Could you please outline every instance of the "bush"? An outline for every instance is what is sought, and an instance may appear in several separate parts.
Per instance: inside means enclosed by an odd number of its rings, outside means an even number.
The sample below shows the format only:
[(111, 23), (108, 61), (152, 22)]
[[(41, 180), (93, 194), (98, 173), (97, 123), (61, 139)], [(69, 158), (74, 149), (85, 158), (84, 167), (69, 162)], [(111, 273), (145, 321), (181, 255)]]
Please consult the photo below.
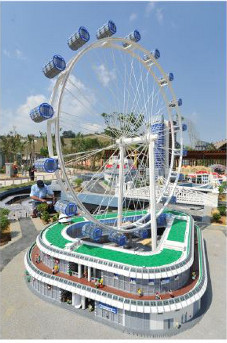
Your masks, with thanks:
[(0, 218), (0, 230), (1, 232), (5, 230), (6, 230), (6, 229), (9, 225), (10, 222), (9, 222), (8, 218), (4, 215), (3, 214)]
[(50, 219), (50, 215), (47, 211), (43, 211), (41, 215), (41, 219), (47, 223), (48, 223)]
[(52, 218), (53, 222), (57, 221), (59, 217), (59, 214), (57, 212)]
[(0, 217), (4, 215), (7, 216), (10, 212), (10, 210), (5, 208), (0, 208)]
[(82, 179), (78, 178), (76, 179), (74, 180), (76, 181), (74, 181), (77, 187), (80, 187), (83, 181)]
[(47, 212), (48, 206), (48, 204), (46, 203), (42, 203), (37, 206), (37, 210), (42, 213)]
[(221, 216), (226, 216), (226, 207), (224, 206), (220, 206), (218, 209), (220, 213)]
[(1, 168), (0, 171), (1, 174), (4, 174), (5, 172), (4, 168)]
[(214, 213), (213, 215), (213, 219), (215, 222), (219, 222), (221, 218), (221, 217), (220, 213)]

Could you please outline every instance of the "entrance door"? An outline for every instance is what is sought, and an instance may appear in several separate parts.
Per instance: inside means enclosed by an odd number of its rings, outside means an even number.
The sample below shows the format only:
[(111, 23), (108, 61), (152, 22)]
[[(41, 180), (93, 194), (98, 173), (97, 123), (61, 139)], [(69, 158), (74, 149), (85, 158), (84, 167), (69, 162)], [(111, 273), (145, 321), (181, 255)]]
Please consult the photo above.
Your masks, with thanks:
[(111, 314), (113, 314), (109, 311), (103, 309), (102, 312), (102, 316), (104, 319), (111, 320)]

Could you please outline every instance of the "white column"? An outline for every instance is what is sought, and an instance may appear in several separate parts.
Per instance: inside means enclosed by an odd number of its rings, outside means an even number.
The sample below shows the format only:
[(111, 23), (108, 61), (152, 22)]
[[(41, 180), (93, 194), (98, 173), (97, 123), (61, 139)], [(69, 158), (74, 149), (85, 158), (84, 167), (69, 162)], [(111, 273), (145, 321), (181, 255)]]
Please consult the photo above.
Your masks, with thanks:
[(96, 277), (96, 268), (93, 268), (93, 277)]
[(77, 294), (73, 293), (72, 294), (72, 306), (74, 306), (76, 308), (80, 308), (81, 306), (81, 296)]
[(84, 295), (83, 297), (82, 295), (81, 300), (82, 309), (85, 310), (86, 306), (85, 305), (85, 299), (86, 299)]
[(121, 138), (121, 141), (119, 142), (120, 156), (119, 174), (118, 193), (118, 222), (117, 224), (118, 228), (121, 228), (122, 222), (122, 218), (123, 200), (123, 196), (124, 178), (124, 145)]
[(91, 267), (88, 267), (88, 280), (90, 283), (91, 279)]
[(154, 140), (151, 139), (149, 145), (149, 180), (150, 186), (149, 184), (150, 198), (150, 207), (151, 227), (151, 231), (152, 247), (152, 251), (156, 251), (157, 241), (157, 232), (156, 213), (156, 201), (155, 182), (155, 169), (154, 150)]
[(81, 278), (82, 276), (82, 268), (81, 264), (78, 264), (78, 278)]

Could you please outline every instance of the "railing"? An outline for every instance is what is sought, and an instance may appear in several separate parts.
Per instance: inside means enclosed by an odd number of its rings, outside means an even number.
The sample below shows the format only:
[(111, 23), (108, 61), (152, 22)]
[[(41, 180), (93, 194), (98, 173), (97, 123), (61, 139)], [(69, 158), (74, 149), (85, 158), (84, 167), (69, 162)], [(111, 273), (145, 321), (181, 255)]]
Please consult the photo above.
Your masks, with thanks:
[(183, 302), (182, 307), (188, 306), (188, 304), (184, 302), (191, 298), (194, 298), (193, 300), (196, 301), (194, 297), (197, 294), (201, 292), (200, 297), (204, 294), (207, 284), (206, 266), (204, 262), (205, 256), (204, 251), (204, 247), (200, 230), (197, 226), (198, 243), (199, 271), (200, 275), (198, 280), (194, 288), (184, 295), (174, 297), (169, 299), (163, 300), (138, 300), (126, 298), (85, 285), (72, 281), (63, 278), (58, 276), (49, 274), (40, 270), (32, 263), (31, 258), (31, 252), (34, 245), (30, 248), (26, 255), (26, 260), (29, 267), (33, 271), (37, 274), (48, 279), (58, 281), (69, 286), (92, 293), (89, 295), (92, 299), (92, 294), (95, 295), (106, 297), (106, 300), (111, 299), (111, 301), (118, 301), (126, 305), (131, 305), (147, 307), (164, 307), (167, 311), (171, 311), (169, 306)]
[[(3, 187), (14, 185), (23, 185), (24, 183), (31, 182), (30, 178), (25, 176), (24, 178), (22, 175), (22, 178), (13, 178), (13, 177), (9, 179), (0, 179), (0, 188)], [(56, 180), (56, 178), (55, 174), (37, 174), (34, 178), (34, 182), (38, 180), (48, 181), (49, 180)]]
[[(179, 203), (208, 206), (217, 207), (218, 195), (219, 194), (214, 193), (210, 194), (199, 191), (194, 190), (189, 187), (177, 186), (176, 187), (173, 194), (176, 198), (176, 202)], [(149, 200), (149, 187), (140, 187), (142, 188), (138, 188), (127, 190), (124, 194), (125, 197), (134, 198), (138, 198), (146, 200)], [(156, 197), (158, 198), (162, 193), (162, 188), (157, 186), (156, 191)], [(171, 191), (172, 187), (170, 184), (167, 188), (166, 192), (168, 195)]]

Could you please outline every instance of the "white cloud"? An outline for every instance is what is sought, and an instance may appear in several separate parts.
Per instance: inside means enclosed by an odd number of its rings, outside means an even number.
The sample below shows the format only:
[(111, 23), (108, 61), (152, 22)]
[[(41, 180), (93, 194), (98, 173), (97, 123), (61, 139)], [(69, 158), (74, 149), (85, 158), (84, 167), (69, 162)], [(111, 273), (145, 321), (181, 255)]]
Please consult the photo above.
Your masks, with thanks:
[(8, 109), (2, 110), (2, 117), (1, 134), (7, 134), (14, 127), (19, 134), (26, 135), (29, 133), (38, 134), (39, 130), (44, 131), (46, 128), (46, 123), (37, 124), (32, 121), (29, 114), (32, 109), (37, 106), (44, 102), (48, 102), (45, 96), (41, 94), (38, 95), (32, 95), (27, 97), (25, 103), (21, 105), (14, 111), (12, 109)]
[(103, 126), (99, 124), (93, 123), (84, 123), (83, 125), (82, 123), (82, 127), (86, 130), (85, 134), (86, 133), (88, 132), (86, 131), (93, 133), (97, 132), (101, 132), (103, 130)]
[[(100, 130), (101, 126), (96, 122), (100, 120), (100, 115), (95, 111), (94, 107), (97, 101), (94, 92), (82, 82), (73, 75), (71, 75), (64, 91), (61, 106), (61, 111), (63, 112), (60, 116), (60, 126), (64, 132), (64, 130), (72, 130), (76, 132), (93, 133)], [(46, 132), (47, 126), (46, 121), (40, 123), (36, 123), (32, 121), (29, 114), (32, 109), (44, 102), (50, 103), (48, 97), (42, 94), (34, 94), (27, 97), (24, 103), (18, 106), (18, 108), (14, 110), (10, 109), (5, 109), (1, 111), (1, 117), (0, 134), (6, 134), (15, 127), (16, 131), (22, 135), (32, 134), (39, 135), (39, 131)], [(56, 81), (50, 80), (48, 91), (49, 95), (51, 93)], [(56, 109), (57, 102), (52, 105)]]
[(156, 2), (151, 1), (153, 2), (149, 2), (146, 7), (145, 10), (145, 16), (146, 14), (147, 18), (154, 9), (156, 4), (154, 3)]
[(10, 58), (11, 56), (10, 52), (6, 49), (4, 49), (3, 52), (4, 55)]
[(164, 17), (163, 14), (163, 9), (159, 8), (158, 7), (156, 11), (156, 16), (157, 20), (159, 23), (160, 24), (164, 23), (163, 22)]
[(6, 49), (3, 50), (3, 54), (9, 58), (22, 60), (26, 60), (26, 58), (23, 53), (20, 49), (16, 48), (15, 50), (11, 51), (10, 51)]
[(93, 69), (94, 69), (97, 76), (99, 80), (104, 87), (108, 86), (110, 82), (116, 79), (116, 72), (113, 70), (109, 70), (104, 66), (106, 65), (102, 64), (98, 66), (94, 66)]
[(130, 23), (131, 22), (137, 19), (137, 14), (136, 13), (132, 13), (129, 18)]

